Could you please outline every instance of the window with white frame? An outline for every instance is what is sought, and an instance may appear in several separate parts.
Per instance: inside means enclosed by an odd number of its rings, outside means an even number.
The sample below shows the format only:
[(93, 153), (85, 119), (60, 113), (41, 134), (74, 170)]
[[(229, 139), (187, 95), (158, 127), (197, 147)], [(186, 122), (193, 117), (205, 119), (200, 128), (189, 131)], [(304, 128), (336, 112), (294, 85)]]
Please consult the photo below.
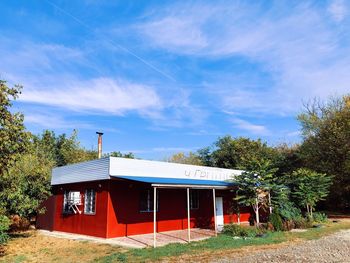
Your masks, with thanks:
[(191, 189), (190, 192), (190, 209), (194, 210), (195, 209), (199, 209), (199, 190), (197, 190)]
[(84, 212), (86, 214), (95, 214), (96, 210), (95, 208), (96, 206), (96, 193), (94, 189), (87, 189), (85, 192)]
[(75, 213), (79, 212), (80, 213), (78, 206), (79, 206), (82, 204), (81, 199), (81, 195), (79, 191), (64, 191), (63, 200), (63, 210), (62, 212), (67, 214), (71, 213)]
[[(154, 206), (154, 190), (152, 189), (145, 189), (140, 191), (140, 212), (153, 212)], [(159, 194), (157, 194), (156, 207), (157, 212), (159, 209)]]

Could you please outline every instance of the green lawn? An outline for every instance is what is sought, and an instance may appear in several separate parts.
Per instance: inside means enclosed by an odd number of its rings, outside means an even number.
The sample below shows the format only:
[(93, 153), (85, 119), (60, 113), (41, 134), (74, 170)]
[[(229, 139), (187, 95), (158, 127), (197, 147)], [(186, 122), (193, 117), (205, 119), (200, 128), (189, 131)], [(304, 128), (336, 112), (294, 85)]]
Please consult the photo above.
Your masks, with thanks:
[(233, 237), (222, 234), (203, 241), (195, 242), (188, 244), (170, 244), (166, 246), (157, 248), (133, 249), (123, 253), (119, 252), (115, 253), (112, 252), (110, 255), (99, 258), (96, 262), (134, 262), (157, 261), (169, 257), (176, 257), (182, 255), (188, 255), (196, 257), (203, 253), (212, 253), (238, 249), (247, 246), (255, 246), (276, 244), (288, 241), (293, 241), (299, 239), (307, 240), (320, 238), (321, 237), (335, 232), (342, 229), (350, 229), (350, 221), (324, 224), (322, 228), (314, 228), (310, 229), (306, 232), (276, 232), (268, 233), (266, 237), (262, 238), (240, 239), (234, 239)]

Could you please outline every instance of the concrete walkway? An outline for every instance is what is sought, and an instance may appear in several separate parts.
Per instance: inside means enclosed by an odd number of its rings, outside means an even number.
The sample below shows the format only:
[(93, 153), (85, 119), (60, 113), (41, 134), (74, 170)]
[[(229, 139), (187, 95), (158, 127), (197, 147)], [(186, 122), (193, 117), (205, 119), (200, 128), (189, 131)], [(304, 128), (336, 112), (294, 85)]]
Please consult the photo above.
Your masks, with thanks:
[[(84, 235), (74, 234), (56, 231), (38, 230), (40, 234), (59, 238), (63, 238), (81, 241), (86, 241), (98, 243), (125, 247), (132, 248), (138, 248), (153, 247), (153, 234), (134, 235), (125, 237), (111, 238), (106, 239)], [(157, 233), (157, 247), (166, 245), (172, 243), (187, 243), (187, 229), (183, 230), (168, 231)], [(198, 241), (206, 239), (211, 237), (215, 235), (215, 231), (207, 229), (192, 228), (191, 231), (191, 241)]]

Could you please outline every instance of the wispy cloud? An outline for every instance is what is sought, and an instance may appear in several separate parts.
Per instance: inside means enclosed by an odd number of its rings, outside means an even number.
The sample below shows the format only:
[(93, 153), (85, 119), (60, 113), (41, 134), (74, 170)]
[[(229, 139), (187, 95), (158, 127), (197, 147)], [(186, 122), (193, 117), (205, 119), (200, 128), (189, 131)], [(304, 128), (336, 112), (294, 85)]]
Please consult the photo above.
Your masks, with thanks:
[(41, 104), (49, 105), (61, 108), (77, 111), (85, 111), (97, 113), (122, 114), (127, 111), (141, 111), (154, 108), (162, 108), (161, 100), (153, 88), (143, 85), (131, 83), (124, 81), (105, 78), (99, 78), (83, 81), (77, 81), (70, 83), (63, 83), (59, 86), (51, 86), (51, 89), (33, 87), (27, 87), (20, 98), (20, 101)]
[(38, 114), (40, 113), (29, 113), (25, 115), (25, 119), (24, 120), (26, 125), (30, 124), (33, 125), (37, 126), (41, 128), (50, 129), (68, 129), (94, 129), (93, 125), (86, 123), (68, 120), (57, 114), (44, 113)]
[[(214, 86), (214, 93), (221, 95), (221, 105), (226, 109), (233, 109), (257, 112), (267, 112), (271, 114), (293, 114), (300, 109), (302, 99), (316, 97), (325, 98), (331, 95), (347, 92), (350, 75), (345, 72), (350, 72), (350, 47), (340, 44), (349, 40), (348, 35), (340, 32), (329, 23), (329, 19), (322, 8), (309, 3), (291, 4), (285, 5), (274, 2), (266, 12), (260, 5), (244, 4), (238, 1), (231, 3), (224, 1), (214, 5), (197, 3), (191, 5), (177, 4), (163, 11), (160, 16), (144, 24), (144, 37), (148, 38), (152, 44), (164, 49), (181, 54), (211, 58), (215, 60), (231, 57), (240, 58), (259, 66), (260, 72), (270, 76), (270, 80), (262, 86), (262, 82), (256, 82), (252, 87), (250, 78), (250, 70), (238, 84), (234, 79), (222, 81), (223, 75), (234, 75), (229, 72), (222, 72), (216, 80), (211, 80), (208, 86)], [(340, 23), (344, 20), (346, 13), (346, 5), (339, 0), (331, 4), (330, 11), (335, 19)], [(189, 30), (173, 30), (173, 24), (168, 21), (181, 21), (181, 27)], [(200, 36), (200, 41), (190, 41), (193, 35)], [(160, 36), (166, 31), (166, 37)], [(152, 29), (152, 34), (146, 33)], [(181, 39), (180, 43), (174, 40)], [(215, 12), (206, 11), (211, 9)], [(250, 87), (246, 87), (248, 82)]]
[(346, 3), (344, 0), (332, 0), (330, 4), (328, 10), (331, 15), (336, 22), (340, 22), (346, 17), (348, 10)]
[(257, 125), (241, 119), (237, 118), (232, 118), (231, 121), (234, 125), (236, 128), (249, 132), (249, 133), (262, 136), (263, 135), (265, 135), (269, 133), (268, 129), (265, 126), (261, 125)]

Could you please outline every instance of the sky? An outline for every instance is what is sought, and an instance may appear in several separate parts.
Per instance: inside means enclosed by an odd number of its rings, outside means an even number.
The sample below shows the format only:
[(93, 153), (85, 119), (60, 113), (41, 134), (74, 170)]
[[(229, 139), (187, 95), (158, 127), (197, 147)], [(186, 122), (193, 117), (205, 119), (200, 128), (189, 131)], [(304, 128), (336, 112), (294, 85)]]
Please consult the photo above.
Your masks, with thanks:
[(300, 128), (296, 117), (303, 109), (304, 104), (315, 98), (325, 100), (332, 96), (340, 96), (350, 92), (350, 2), (341, 0), (319, 1), (128, 1), (87, 0), (74, 1), (52, 0), (0, 0), (0, 78), (8, 81), (8, 85), (23, 84), (23, 91), (13, 109), (24, 113), (26, 127), (36, 135), (46, 129), (54, 130), (58, 134), (71, 132), (77, 128), (81, 145), (89, 149), (97, 149), (96, 131), (103, 131), (103, 149), (104, 153), (113, 151), (132, 152), (139, 158), (161, 160), (176, 152), (190, 152), (210, 145), (218, 138), (226, 135), (259, 138), (271, 145), (277, 145), (284, 142), (291, 144), (300, 142)]

